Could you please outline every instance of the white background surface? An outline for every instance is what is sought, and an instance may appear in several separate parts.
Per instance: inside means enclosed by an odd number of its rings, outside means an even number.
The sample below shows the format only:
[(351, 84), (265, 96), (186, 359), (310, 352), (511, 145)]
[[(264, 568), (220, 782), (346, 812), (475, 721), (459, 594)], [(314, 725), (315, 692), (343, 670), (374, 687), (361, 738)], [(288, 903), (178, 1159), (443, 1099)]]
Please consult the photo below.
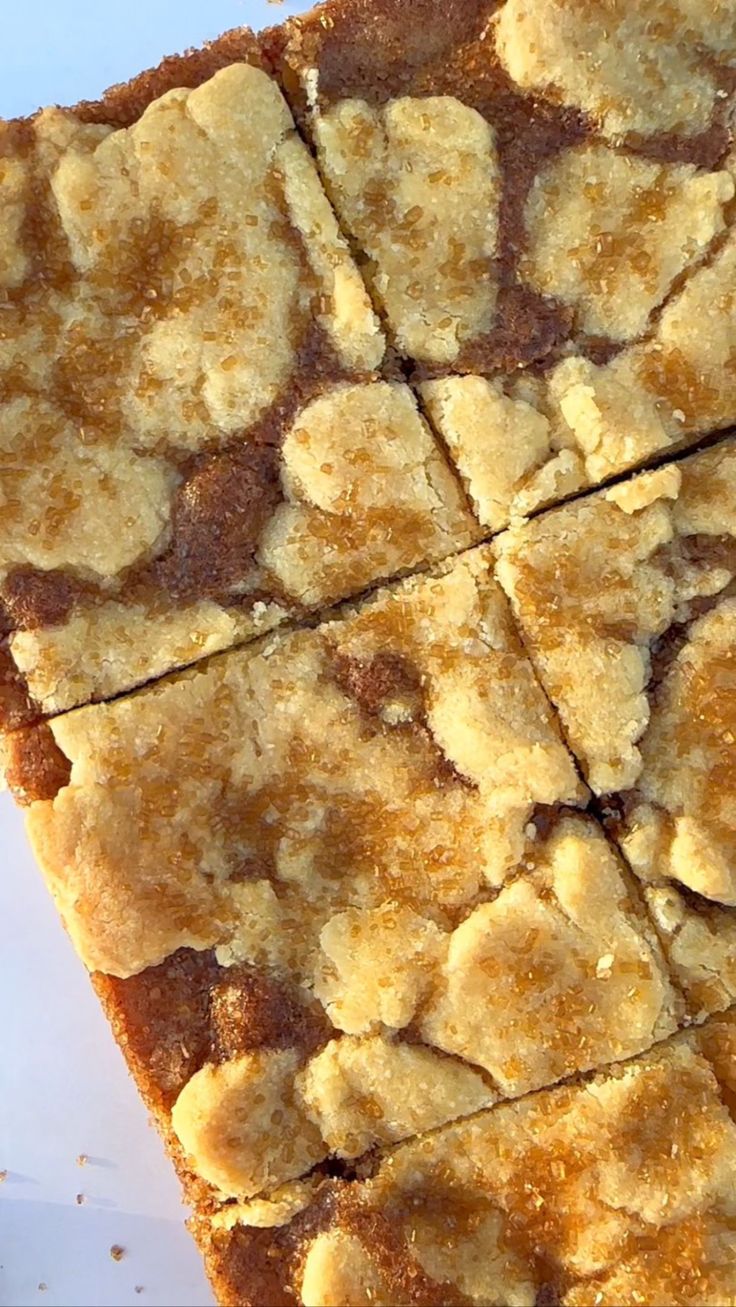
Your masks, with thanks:
[[(85, 975), (60, 924), (25, 841), (21, 818), (6, 795), (0, 795), (0, 1169), (9, 1173), (0, 1187), (0, 1307), (204, 1307), (212, 1301), (196, 1249), (185, 1230), (177, 1182), (133, 1087)], [(97, 0), (1, 0), (0, 117), (25, 114), (46, 103), (69, 103), (98, 96), (106, 87), (158, 62), (160, 58), (246, 23), (258, 28), (309, 7), (303, 3), (270, 4), (267, 0), (129, 0), (103, 5)], [(109, 1256), (113, 1243), (127, 1250), (119, 1263)], [(85, 1168), (75, 1164), (80, 1153), (90, 1157)], [(85, 1205), (76, 1205), (77, 1193), (86, 1194)]]

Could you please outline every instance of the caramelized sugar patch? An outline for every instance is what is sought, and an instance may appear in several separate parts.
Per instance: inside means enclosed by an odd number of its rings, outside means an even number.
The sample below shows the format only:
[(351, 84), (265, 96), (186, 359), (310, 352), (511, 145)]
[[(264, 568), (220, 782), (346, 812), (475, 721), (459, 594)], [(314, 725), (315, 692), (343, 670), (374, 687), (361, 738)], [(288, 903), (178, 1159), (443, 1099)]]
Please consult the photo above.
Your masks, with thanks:
[(0, 619), (0, 719), (4, 729), (10, 731), (29, 726), (42, 715), (42, 708), (31, 696), (25, 679), (19, 671), (9, 649), (7, 633), (3, 633)]
[(71, 776), (71, 764), (55, 742), (51, 729), (46, 724), (34, 727), (17, 729), (10, 737), (6, 745), (5, 775), (8, 786), (17, 802), (24, 806), (40, 800), (53, 800), (62, 788), (68, 784)]
[(338, 654), (333, 665), (335, 678), (341, 690), (356, 701), (361, 709), (370, 717), (382, 717), (391, 701), (406, 704), (406, 710), (409, 720), (415, 720), (423, 711), (423, 701), (420, 671), (401, 655), (387, 651), (376, 654), (366, 661), (346, 654)]
[(435, 756), (435, 780), (441, 784), (458, 784), (474, 788), (442, 750), (428, 724), (422, 675), (406, 656), (386, 651), (381, 651), (365, 659), (339, 652), (333, 662), (333, 674), (340, 689), (357, 704), (366, 717), (391, 730), (408, 729), (415, 734), (417, 750), (423, 753), (428, 745)]
[(306, 1056), (312, 1055), (327, 1041), (331, 1029), (319, 1006), (275, 978), (248, 966), (221, 967), (212, 952), (181, 949), (157, 966), (123, 980), (97, 974), (95, 984), (111, 1008), (117, 1033), (130, 1060), (162, 1108), (168, 1111), (190, 1078), (207, 1063), (226, 1062), (258, 1049), (298, 1048)]
[(378, 1211), (361, 1201), (360, 1195), (346, 1188), (338, 1197), (338, 1211), (341, 1227), (356, 1236), (367, 1251), (391, 1294), (390, 1300), (422, 1307), (464, 1307), (471, 1302), (457, 1287), (446, 1282), (440, 1283), (428, 1275), (412, 1254), (411, 1246), (398, 1222), (392, 1220), (390, 1211)]
[[(461, 372), (525, 366), (554, 354), (569, 333), (572, 315), (564, 307), (520, 284), (516, 270), (526, 241), (524, 206), (532, 181), (544, 162), (588, 135), (587, 121), (581, 113), (520, 92), (498, 60), (489, 21), (498, 5), (490, 0), (445, 6), (438, 25), (435, 4), (426, 4), (426, 22), (418, 14), (410, 37), (397, 0), (385, 0), (376, 8), (332, 5), (328, 23), (299, 19), (267, 37), (291, 94), (304, 105), (299, 80), (315, 67), (318, 71), (317, 100), (325, 124), (330, 123), (335, 106), (362, 102), (369, 114), (423, 99), (437, 106), (451, 102), (477, 112), (493, 129), (501, 185), (496, 250), (474, 267), (469, 262), (463, 229), (447, 245), (447, 296), (468, 276), (478, 285), (487, 278), (499, 295), (495, 324), (488, 330), (481, 326), (462, 343), (452, 366)], [(396, 209), (388, 176), (373, 175), (360, 194), (360, 215), (353, 207), (352, 193), (326, 139), (321, 155), (339, 212), (369, 255), (369, 270), (379, 293), (390, 270), (382, 264), (381, 244), (387, 229), (398, 246), (404, 241), (419, 251), (429, 238), (425, 214), (412, 210), (402, 216)], [(360, 131), (360, 114), (348, 150), (358, 162), (364, 159), (371, 133)], [(436, 170), (426, 180), (434, 183), (435, 207), (442, 205), (443, 163), (439, 156)], [(421, 376), (433, 375), (443, 365), (415, 350)], [(421, 279), (406, 294), (420, 305), (429, 293)], [(448, 299), (447, 321), (436, 318), (439, 334), (455, 320)], [(319, 118), (315, 129), (319, 144), (322, 129)]]
[(237, 592), (254, 570), (257, 550), (265, 526), (283, 495), (280, 479), (278, 450), (272, 446), (256, 445), (249, 442), (233, 446), (230, 451), (203, 459), (185, 478), (175, 498), (172, 519), (172, 539), (167, 551), (146, 570), (150, 580), (176, 600), (184, 601), (206, 596), (225, 599)]
[(0, 583), (0, 599), (8, 616), (11, 630), (29, 630), (63, 624), (78, 604), (93, 601), (97, 592), (93, 585), (81, 581), (63, 570), (43, 571), (28, 567), (19, 567), (10, 571)]
[(705, 430), (710, 425), (723, 423), (721, 416), (724, 406), (724, 388), (736, 398), (736, 350), (728, 357), (719, 377), (706, 370), (696, 361), (687, 357), (684, 351), (676, 346), (663, 345), (646, 349), (637, 360), (636, 368), (642, 383), (654, 396), (662, 399), (670, 409), (681, 414), (683, 423)]
[(150, 103), (173, 89), (184, 87), (192, 90), (207, 81), (219, 71), (236, 62), (246, 62), (259, 67), (263, 66), (263, 55), (256, 37), (246, 28), (240, 27), (227, 32), (199, 49), (188, 50), (185, 54), (166, 57), (158, 66), (142, 73), (126, 83), (110, 87), (98, 101), (84, 101), (74, 106), (74, 113), (83, 122), (108, 125), (116, 129), (128, 127), (137, 121)]

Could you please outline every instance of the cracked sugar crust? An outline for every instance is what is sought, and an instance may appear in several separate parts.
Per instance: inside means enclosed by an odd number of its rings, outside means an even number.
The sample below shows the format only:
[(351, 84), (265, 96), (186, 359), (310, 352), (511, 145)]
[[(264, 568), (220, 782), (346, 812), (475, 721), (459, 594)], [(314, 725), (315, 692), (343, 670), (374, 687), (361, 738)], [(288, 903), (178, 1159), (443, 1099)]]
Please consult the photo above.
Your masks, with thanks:
[(493, 379), (477, 376), (456, 376), (422, 382), (417, 389), (435, 430), (439, 434), (462, 479), (478, 520), (493, 533), (547, 504), (573, 494), (585, 486), (587, 479), (583, 460), (566, 430), (554, 421), (546, 406), (544, 383), (535, 378)]
[[(643, 759), (653, 709), (647, 695), (654, 665), (660, 674), (673, 639), (682, 636), (686, 647), (676, 646), (677, 662), (687, 658), (688, 646), (703, 630), (730, 620), (732, 502), (736, 493), (736, 445), (728, 438), (711, 449), (546, 514), (501, 536), (496, 544), (499, 579), (508, 593), (545, 685), (559, 711), (563, 725), (596, 793), (603, 794), (647, 784), (654, 758)], [(581, 669), (595, 671), (607, 688), (603, 699)], [(659, 686), (654, 701), (655, 714), (667, 687)], [(716, 746), (717, 722), (706, 755)], [(683, 707), (673, 703), (669, 714)]]
[[(464, 482), (480, 522), (494, 531), (563, 497), (599, 483), (653, 459), (685, 449), (705, 436), (732, 425), (736, 417), (736, 341), (733, 330), (733, 304), (736, 293), (736, 238), (729, 232), (668, 300), (648, 333), (601, 364), (576, 351), (539, 376), (485, 378), (477, 376), (449, 377), (420, 383), (419, 393)], [(574, 296), (580, 267), (571, 262), (563, 277)], [(613, 260), (620, 272), (636, 245), (630, 238), (622, 262)], [(635, 281), (629, 280), (627, 305), (635, 306)], [(606, 311), (615, 309), (613, 301), (603, 298)], [(611, 265), (605, 277), (619, 275)], [(702, 220), (702, 210), (696, 211), (694, 222)]]
[(494, 22), (497, 46), (503, 65), (518, 85), (586, 111), (605, 135), (617, 141), (631, 134), (641, 137), (663, 132), (692, 137), (710, 127), (724, 90), (732, 85), (731, 73), (736, 61), (736, 26), (729, 0), (654, 0), (643, 9), (635, 0), (550, 0), (506, 0)]
[(321, 1304), (363, 1307), (368, 1304), (512, 1304), (529, 1307), (542, 1300), (609, 1305), (650, 1301), (639, 1294), (652, 1286), (652, 1300), (694, 1307), (735, 1301), (733, 1176), (736, 1165), (736, 1128), (725, 1107), (718, 1078), (732, 1030), (727, 1019), (575, 1085), (560, 1086), (487, 1111), (379, 1156), (351, 1181), (320, 1179), (307, 1191), (277, 1193), (267, 1213), (247, 1205), (199, 1222), (195, 1229), (222, 1301)]
[(579, 355), (565, 359), (549, 374), (547, 394), (553, 423), (562, 423), (562, 439), (578, 450), (584, 461), (587, 483), (595, 483), (663, 453), (687, 446), (701, 437), (733, 424), (736, 411), (736, 343), (733, 326), (733, 304), (736, 291), (736, 237), (730, 231), (726, 240), (667, 303), (649, 336), (618, 354), (607, 363), (597, 364)]
[(723, 1100), (733, 1119), (736, 1120), (736, 1006), (706, 1020), (687, 1035), (687, 1039), (694, 1048), (709, 1061), (719, 1082)]
[[(323, 626), (231, 656), (124, 702), (16, 734), (8, 749), (9, 779), (31, 812), (47, 874), (131, 1065), (183, 1177), (223, 1302), (461, 1303), (735, 1302), (733, 1183), (732, 1014), (623, 1067), (599, 1070), (666, 1037), (684, 1016), (661, 951), (697, 1019), (734, 1001), (727, 744), (731, 584), (728, 515), (711, 469), (686, 495), (674, 469), (615, 488), (610, 501), (632, 518), (667, 500), (672, 538), (643, 559), (673, 583), (670, 621), (652, 645), (651, 707), (635, 786), (610, 805), (609, 823), (641, 881), (655, 933), (631, 879), (592, 819), (560, 807), (586, 799), (480, 552)], [(5, 722), (106, 695), (473, 542), (478, 532), (407, 387), (378, 380), (384, 342), (360, 278), (289, 116), (254, 53), (198, 90), (167, 95), (144, 114), (113, 107), (45, 115), (9, 135), (9, 156), (0, 163), (0, 280), (26, 337), (20, 361), (6, 335), (8, 542), (0, 627)], [(692, 0), (658, 6), (658, 66), (714, 84), (714, 100), (680, 132), (610, 147), (614, 121), (570, 93), (565, 77), (543, 92), (513, 147), (529, 105), (491, 55), (507, 11), (477, 0), (444, 4), (446, 24), (421, 24), (424, 1), (377, 93), (373, 64), (319, 58), (305, 80), (316, 141), (343, 221), (370, 261), (364, 272), (404, 355), (421, 362), (422, 398), (483, 524), (496, 531), (518, 516), (730, 421), (731, 176), (724, 168), (732, 17)], [(183, 221), (196, 153), (178, 118), (161, 148), (156, 118), (170, 111), (218, 139), (217, 206)], [(614, 43), (635, 33), (645, 54), (627, 82), (628, 112), (653, 67), (640, 17), (616, 4)], [(254, 232), (243, 234), (225, 175), (253, 168)], [(22, 440), (30, 416), (49, 448), (38, 487)], [(264, 238), (263, 278), (231, 300), (234, 261), (257, 265)], [(122, 382), (101, 386), (91, 362), (114, 351)], [(377, 0), (371, 7), (390, 51), (393, 0)], [(559, 358), (539, 376), (478, 376)], [(494, 1107), (582, 1071), (590, 1080)], [(707, 724), (705, 758), (688, 744), (693, 717)], [(37, 277), (46, 278), (50, 319), (38, 326)], [(627, 607), (616, 636), (643, 649), (653, 636), (630, 635)], [(148, 177), (181, 151), (181, 176)], [(131, 175), (142, 207), (125, 231)], [(642, 563), (635, 543), (621, 566), (628, 582)], [(369, 16), (357, 0), (320, 12)], [(229, 139), (250, 102), (245, 139)], [(357, 1160), (410, 1137), (394, 1155)], [(41, 529), (22, 512), (42, 501)]]
[[(660, 0), (655, 16), (628, 0), (586, 6), (583, 15), (570, 0), (555, 3), (556, 26), (533, 0), (499, 6), (489, 0), (446, 4), (423, 0), (410, 36), (397, 0), (369, 4), (336, 0), (264, 36), (299, 122), (314, 142), (321, 174), (395, 344), (413, 368), (422, 399), (462, 478), (482, 526), (494, 530), (590, 485), (597, 484), (736, 421), (732, 381), (733, 145), (729, 111), (736, 85), (736, 39), (727, 13), (716, 21), (709, 5)], [(670, 122), (652, 86), (667, 70), (678, 107), (687, 102), (687, 77), (708, 90), (701, 123), (692, 107), (682, 122)], [(557, 55), (594, 98), (568, 96)], [(616, 131), (594, 111), (599, 97), (608, 114), (631, 115), (630, 127)], [(535, 53), (552, 68), (548, 83), (534, 74)], [(654, 116), (639, 122), (637, 105)], [(620, 45), (626, 58), (608, 57)]]
[[(643, 867), (644, 893), (650, 915), (660, 938), (671, 973), (686, 997), (690, 1013), (696, 1019), (725, 1010), (736, 1001), (736, 910), (684, 889), (677, 880), (667, 879), (667, 861), (664, 857), (661, 871), (648, 864)], [(622, 847), (635, 869), (642, 844), (652, 836), (647, 823), (648, 814), (635, 809), (620, 837)]]
[(531, 188), (526, 207), (527, 249), (520, 262), (521, 276), (539, 291), (573, 307), (577, 332), (615, 342), (634, 340), (646, 331), (652, 312), (666, 296), (677, 278), (704, 255), (725, 225), (723, 208), (734, 196), (733, 178), (725, 171), (704, 174), (693, 166), (658, 163), (639, 157), (615, 152), (601, 144), (586, 144), (564, 151), (541, 170)]
[[(536, 805), (580, 801), (585, 793), (516, 636), (505, 599), (491, 578), (491, 553), (483, 549), (465, 555), (437, 577), (412, 579), (385, 591), (342, 619), (231, 654), (126, 699), (56, 718), (48, 727), (57, 748), (72, 764), (69, 784), (52, 800), (32, 805), (30, 822), (37, 849), (48, 866), (80, 952), (90, 968), (126, 976), (184, 947), (258, 950), (253, 961), (286, 959), (288, 934), (266, 928), (285, 912), (269, 876), (301, 888), (318, 906), (334, 903), (334, 852), (351, 858), (350, 903), (368, 906), (396, 894), (408, 907), (429, 902), (441, 923), (486, 884), (499, 886), (522, 855)], [(132, 869), (126, 851), (135, 843), (141, 854)], [(150, 885), (156, 882), (159, 912), (151, 911)], [(107, 929), (94, 917), (105, 900)], [(24, 747), (10, 736), (8, 755)], [(25, 792), (33, 798), (33, 775)]]
[(681, 1013), (654, 935), (621, 866), (593, 820), (559, 807), (586, 797), (515, 635), (503, 596), (491, 578), (491, 553), (472, 551), (437, 577), (408, 581), (318, 629), (275, 638), (110, 705), (83, 709), (9, 741), (9, 779), (30, 804), (31, 838), (77, 949), (98, 977), (116, 1028), (148, 1101), (172, 1129), (190, 1171), (219, 1193), (244, 1199), (295, 1178), (327, 1157), (348, 1159), (580, 1071), (639, 1052), (674, 1030)]
[(736, 983), (736, 884), (733, 871), (734, 740), (733, 647), (736, 622), (732, 501), (736, 484), (736, 454), (729, 439), (703, 453), (547, 515), (499, 539), (498, 574), (511, 598), (540, 675), (593, 790), (607, 797), (612, 830), (633, 869), (643, 881), (649, 907), (674, 972), (696, 1013), (724, 1008), (733, 1002)]
[(476, 110), (449, 96), (425, 98), (401, 97), (377, 108), (362, 100), (346, 99), (318, 120), (317, 140), (321, 160), (341, 218), (370, 260), (372, 285), (394, 330), (397, 347), (408, 357), (452, 364), (466, 342), (491, 330), (496, 316), (497, 287), (490, 265), (496, 250), (500, 193), (500, 173), (494, 129)]
[(574, 343), (591, 359), (649, 331), (653, 314), (688, 272), (709, 254), (728, 219), (735, 188), (726, 164), (732, 139), (729, 111), (736, 85), (736, 38), (732, 17), (696, 0), (660, 0), (643, 15), (634, 0), (609, 0), (582, 7), (574, 0), (555, 0), (554, 7), (528, 0), (499, 5), (495, 0), (422, 0), (409, 34), (399, 0), (335, 0), (263, 36), (299, 120), (314, 142), (322, 175), (399, 350), (418, 366), (419, 374), (506, 372), (557, 358)]
[[(99, 977), (116, 1031), (145, 1095), (166, 1128), (172, 1127), (192, 1170), (223, 1196), (245, 1197), (291, 1180), (326, 1158), (353, 1159), (372, 1149), (436, 1128), (497, 1101), (646, 1048), (674, 1030), (681, 1006), (668, 982), (654, 934), (605, 839), (590, 819), (561, 814), (549, 836), (538, 835), (509, 885), (496, 898), (467, 909), (458, 928), (443, 930), (392, 900), (375, 909), (330, 907), (313, 953), (313, 975), (254, 965), (249, 958), (234, 964), (185, 950), (125, 981)], [(297, 906), (305, 934), (315, 908), (302, 892)], [(397, 973), (394, 960), (402, 945), (411, 956)], [(280, 886), (280, 898), (288, 909), (289, 890)]]
[(15, 569), (4, 581), (5, 647), (2, 696), (4, 725), (13, 726), (41, 713), (62, 710), (91, 697), (100, 699), (269, 629), (289, 615), (348, 596), (393, 573), (412, 570), (472, 542), (480, 534), (408, 388), (394, 382), (352, 383), (343, 381), (304, 405), (284, 434), (281, 452), (270, 446), (231, 451), (197, 466), (175, 493), (173, 534), (162, 553), (128, 576), (116, 598), (115, 586), (81, 588), (63, 573)]
[(736, 632), (736, 603), (732, 597), (723, 601), (690, 625), (681, 648), (656, 689), (648, 729), (641, 742), (642, 771), (637, 786), (636, 800), (627, 816), (633, 831), (625, 846), (632, 863), (644, 878), (670, 875), (688, 888), (736, 908), (736, 891), (733, 776), (736, 763), (736, 670), (733, 645)]
[(267, 629), (292, 613), (348, 596), (390, 574), (415, 568), (472, 542), (478, 534), (454, 480), (406, 388), (376, 379), (385, 345), (366, 292), (282, 95), (245, 41), (252, 62), (234, 62), (194, 89), (170, 89), (123, 129), (95, 120), (89, 106), (75, 111), (45, 110), (32, 121), (2, 126), (0, 270), (6, 302), (0, 338), (1, 449), (0, 622), (2, 673), (0, 716), (5, 727), (123, 689)]
[[(59, 589), (58, 574), (12, 573), (5, 582), (5, 608), (9, 615), (6, 725), (21, 721), (32, 709), (13, 709), (11, 675), (23, 677), (38, 711), (58, 711), (90, 697), (101, 698), (269, 629), (288, 616), (362, 590), (381, 577), (418, 567), (476, 539), (479, 532), (408, 388), (396, 382), (342, 383), (305, 404), (283, 434), (281, 450), (232, 452), (199, 466), (177, 492), (173, 539), (161, 557), (152, 561), (119, 598), (105, 600), (102, 593), (64, 615), (45, 613), (50, 587)], [(253, 459), (265, 466), (266, 486), (253, 484)]]
[[(678, 1007), (646, 918), (616, 859), (592, 821), (570, 816), (560, 821), (551, 838), (532, 850), (530, 874), (519, 876), (491, 902), (485, 903), (463, 921), (451, 938), (441, 982), (425, 1008), (420, 1027), (425, 1037), (441, 1048), (486, 1068), (506, 1096), (514, 1096), (607, 1062), (631, 1056), (672, 1031)], [(484, 1013), (480, 1025), (474, 1014)]]

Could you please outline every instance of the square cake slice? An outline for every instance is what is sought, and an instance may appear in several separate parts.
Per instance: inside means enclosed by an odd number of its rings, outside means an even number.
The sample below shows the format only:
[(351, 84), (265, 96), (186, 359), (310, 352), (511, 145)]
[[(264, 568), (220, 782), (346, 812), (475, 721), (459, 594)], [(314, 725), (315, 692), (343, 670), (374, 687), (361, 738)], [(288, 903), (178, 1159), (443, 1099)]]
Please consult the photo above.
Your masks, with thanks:
[(322, 176), (400, 353), (414, 364), (423, 400), (464, 478), (483, 525), (495, 531), (519, 516), (735, 422), (733, 295), (736, 288), (732, 110), (736, 85), (736, 24), (707, 0), (663, 0), (582, 6), (575, 0), (416, 0), (408, 27), (403, 0), (331, 0), (264, 37), (299, 121), (314, 141)]
[(736, 444), (730, 438), (702, 453), (551, 512), (498, 538), (498, 574), (509, 595), (543, 684), (559, 712), (566, 735), (630, 863), (646, 885), (647, 898), (677, 976), (689, 992), (695, 1013), (726, 1007), (736, 998), (736, 658)]
[(406, 581), (315, 629), (275, 636), (109, 705), (93, 705), (8, 737), (9, 783), (28, 803), (31, 840), (76, 947), (92, 972), (134, 1073), (198, 1192), (244, 1201), (297, 1179), (317, 1165), (348, 1163), (373, 1149), (441, 1126), (489, 1104), (638, 1053), (675, 1030), (682, 1009), (635, 887), (593, 819), (573, 810), (587, 796), (521, 646), (487, 548), (471, 551), (437, 575)]
[(729, 1116), (717, 1078), (723, 1032), (705, 1028), (702, 1045), (677, 1037), (648, 1054), (577, 1083), (550, 1089), (490, 1110), (365, 1162), (353, 1178), (314, 1176), (262, 1200), (226, 1206), (194, 1223), (219, 1297), (224, 1304), (302, 1304), (306, 1307), (461, 1307), (528, 1307), (547, 1302), (573, 1307), (641, 1307), (641, 1303), (685, 1307), (719, 1307), (736, 1302), (736, 1122)]
[(256, 39), (242, 31), (208, 52), (177, 60), (95, 105), (43, 111), (32, 120), (0, 124), (0, 727), (8, 727), (94, 699), (102, 699), (269, 628), (285, 617), (356, 594), (380, 579), (425, 565), (480, 538), (462, 492), (405, 385), (381, 372), (385, 343), (369, 298), (281, 92), (264, 68)]

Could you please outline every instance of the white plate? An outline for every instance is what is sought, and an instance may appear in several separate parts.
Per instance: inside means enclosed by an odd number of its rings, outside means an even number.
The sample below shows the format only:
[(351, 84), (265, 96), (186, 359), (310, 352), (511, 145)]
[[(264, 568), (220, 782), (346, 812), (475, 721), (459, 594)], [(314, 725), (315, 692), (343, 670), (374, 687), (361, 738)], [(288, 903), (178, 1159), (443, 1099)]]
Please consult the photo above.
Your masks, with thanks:
[[(135, 1091), (85, 975), (60, 924), (25, 841), (21, 819), (7, 795), (0, 795), (0, 1170), (9, 1172), (0, 1189), (0, 1307), (205, 1307), (212, 1302), (198, 1255), (185, 1228), (178, 1184)], [(158, 62), (161, 57), (212, 38), (228, 28), (246, 23), (258, 28), (310, 7), (302, 3), (273, 4), (260, 0), (127, 0), (111, 7), (87, 0), (10, 0), (3, 10), (0, 56), (0, 115), (8, 117), (32, 112), (40, 103), (67, 103), (98, 96), (107, 86)], [(120, 1262), (109, 1255), (114, 1244), (126, 1250)], [(90, 1159), (84, 1168), (75, 1163), (81, 1153)]]

